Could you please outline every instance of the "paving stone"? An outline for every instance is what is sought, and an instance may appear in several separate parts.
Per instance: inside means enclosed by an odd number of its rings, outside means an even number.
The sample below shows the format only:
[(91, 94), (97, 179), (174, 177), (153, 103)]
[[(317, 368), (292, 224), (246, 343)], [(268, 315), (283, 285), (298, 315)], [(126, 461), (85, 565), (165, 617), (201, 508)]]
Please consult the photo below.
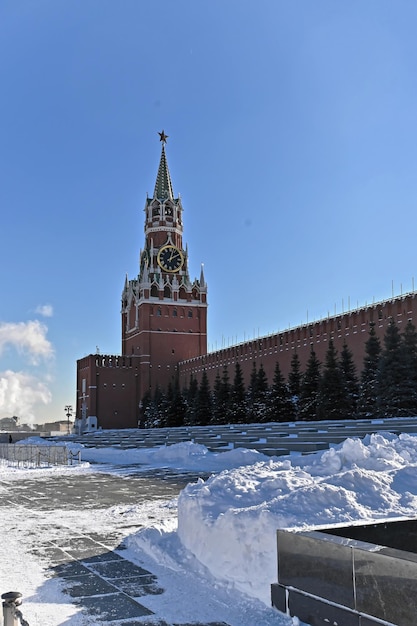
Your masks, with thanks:
[(51, 546), (38, 546), (38, 547), (30, 551), (30, 553), (39, 556), (42, 560), (46, 560), (53, 563), (58, 564), (62, 563), (63, 564), (70, 562), (73, 558), (59, 548)]
[(110, 583), (90, 572), (86, 571), (85, 574), (75, 575), (65, 579), (67, 583), (64, 588), (63, 591), (74, 598), (84, 598), (88, 596), (95, 596), (105, 594), (114, 594), (118, 590)]
[(110, 551), (105, 547), (94, 541), (89, 537), (85, 536), (78, 537), (73, 537), (68, 539), (64, 545), (58, 546), (63, 550), (75, 558), (78, 558), (84, 560), (90, 557), (96, 557), (104, 554), (108, 555)]
[(116, 579), (111, 579), (111, 584), (118, 588), (121, 591), (134, 598), (149, 595), (159, 595), (163, 593), (164, 589), (158, 586), (156, 577), (152, 575), (148, 576), (144, 576)]
[(84, 559), (82, 559), (82, 562), (89, 565), (92, 564), (104, 562), (121, 561), (125, 560), (121, 556), (114, 552), (106, 552), (100, 553)]
[[(137, 619), (133, 620), (125, 621), (121, 624), (118, 622), (113, 623), (118, 626), (172, 626), (172, 624), (168, 624), (168, 622), (164, 622), (164, 620), (159, 620), (154, 617), (149, 618), (143, 617), (141, 619)], [(108, 626), (112, 626), (112, 622), (108, 622)], [(195, 624), (192, 626), (200, 626)]]
[[(153, 615), (153, 612), (124, 594), (120, 593), (109, 595), (104, 595), (99, 598), (95, 597), (85, 597), (75, 603), (82, 606), (83, 610), (90, 615), (98, 616), (102, 622), (110, 622), (116, 620), (124, 620), (137, 617)], [(140, 624), (144, 622), (137, 622)]]
[(107, 579), (118, 579), (124, 577), (129, 577), (152, 576), (151, 572), (140, 567), (124, 559), (120, 559), (112, 562), (97, 562), (93, 563), (89, 562), (89, 568), (99, 575)]
[(88, 574), (89, 570), (78, 561), (71, 560), (70, 562), (50, 567), (49, 571), (53, 576), (57, 576), (66, 579), (83, 575)]

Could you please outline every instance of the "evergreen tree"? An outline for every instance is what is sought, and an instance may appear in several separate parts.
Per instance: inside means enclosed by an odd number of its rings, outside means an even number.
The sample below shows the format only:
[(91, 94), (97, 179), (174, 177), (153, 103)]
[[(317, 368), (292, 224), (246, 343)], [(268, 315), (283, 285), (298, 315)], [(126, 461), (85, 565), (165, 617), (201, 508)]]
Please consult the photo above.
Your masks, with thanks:
[(241, 365), (236, 361), (235, 368), (235, 373), (231, 392), (230, 413), (229, 415), (231, 423), (246, 423), (246, 394)]
[[(217, 383), (217, 376), (216, 379), (213, 408), (213, 423), (224, 424), (229, 422), (231, 386), (229, 380), (229, 375), (227, 366), (224, 366), (221, 379)], [(217, 385), (217, 391), (216, 388), (216, 383)]]
[(144, 422), (145, 428), (158, 428), (163, 426), (164, 415), (164, 411), (166, 403), (165, 397), (160, 388), (157, 386), (154, 393), (152, 400), (148, 402), (144, 411)]
[(256, 414), (255, 419), (259, 422), (264, 422), (269, 420), (267, 415), (268, 411), (269, 397), (269, 389), (268, 380), (262, 363), (261, 362), (257, 375), (256, 405)]
[(292, 415), (289, 420), (298, 420), (300, 389), (301, 391), (301, 370), (299, 357), (297, 351), (294, 351), (291, 360), (291, 369), (288, 378), (288, 387), (291, 399), (292, 405)]
[(380, 416), (389, 417), (393, 417), (406, 416), (408, 411), (404, 406), (404, 398), (407, 392), (407, 369), (405, 356), (400, 334), (397, 326), (392, 319), (387, 327), (384, 339), (384, 348), (381, 355), (378, 379), (378, 412)]
[(207, 375), (206, 370), (204, 370), (196, 399), (195, 408), (195, 412), (196, 424), (201, 425), (205, 425), (209, 424), (212, 418), (212, 402), (209, 383)]
[(300, 391), (299, 406), (299, 419), (304, 420), (318, 420), (318, 400), (321, 378), (321, 373), (320, 371), (321, 365), (313, 348), (312, 347), (305, 372), (302, 378)]
[(344, 389), (344, 397), (342, 397), (341, 407), (341, 418), (350, 419), (356, 417), (357, 405), (359, 394), (359, 385), (356, 373), (356, 368), (353, 359), (352, 352), (344, 341), (340, 359), (340, 367), (342, 374)]
[(318, 418), (327, 420), (346, 418), (346, 398), (342, 372), (337, 359), (337, 352), (334, 346), (333, 340), (330, 340), (326, 354), (319, 392), (318, 403)]
[(190, 379), (190, 383), (188, 389), (184, 393), (185, 402), (186, 408), (184, 421), (185, 425), (191, 425), (195, 424), (195, 407), (196, 399), (198, 392), (198, 383), (196, 378), (191, 374)]
[(248, 421), (252, 423), (266, 420), (265, 419), (266, 410), (268, 399), (268, 384), (265, 372), (262, 363), (258, 372), (256, 369), (256, 365), (254, 361), (251, 375), (251, 379), (248, 394)]
[(257, 421), (255, 416), (256, 414), (257, 389), (258, 381), (257, 370), (255, 361), (253, 361), (249, 384), (246, 395), (247, 411), (247, 419), (248, 423), (252, 423)]
[(362, 372), (360, 378), (360, 384), (358, 404), (358, 416), (367, 418), (376, 417), (378, 410), (377, 404), (378, 394), (379, 363), (381, 354), (381, 344), (375, 330), (375, 322), (370, 322), (369, 336), (365, 345), (365, 354)]
[(152, 399), (150, 391), (147, 391), (144, 395), (141, 402), (140, 401), (139, 410), (139, 414), (138, 427), (141, 428), (146, 428), (146, 412), (148, 408), (152, 401)]
[(289, 388), (281, 371), (280, 366), (278, 361), (276, 361), (274, 372), (273, 382), (270, 390), (267, 417), (266, 421), (284, 422), (293, 420), (293, 405), (291, 399)]
[(217, 370), (213, 389), (212, 411), (213, 415), (212, 422), (218, 424), (222, 423), (223, 412), (223, 408), (221, 404), (222, 388), (222, 382), (219, 370)]
[(417, 415), (417, 333), (415, 327), (409, 319), (402, 335), (402, 346), (404, 365), (405, 370), (403, 383), (404, 387), (402, 402), (402, 409), (407, 416)]
[(184, 425), (184, 422), (186, 410), (186, 404), (182, 394), (180, 390), (179, 385), (178, 378), (176, 378), (171, 388), (172, 390), (171, 392), (169, 405), (167, 411), (167, 418), (166, 422), (168, 427), (178, 427)]

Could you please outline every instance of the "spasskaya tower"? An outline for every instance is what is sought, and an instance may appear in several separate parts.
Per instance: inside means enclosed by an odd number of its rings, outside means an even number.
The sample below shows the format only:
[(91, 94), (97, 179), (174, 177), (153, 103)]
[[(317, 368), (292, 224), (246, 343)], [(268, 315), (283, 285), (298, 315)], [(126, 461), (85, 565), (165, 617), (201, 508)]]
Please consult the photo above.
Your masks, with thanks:
[(144, 210), (145, 215), (144, 232), (145, 236), (144, 247), (140, 252), (138, 276), (131, 280), (126, 279), (122, 295), (122, 355), (138, 357), (140, 389), (142, 397), (148, 392), (153, 393), (158, 385), (163, 390), (177, 373), (177, 362), (206, 354), (207, 350), (207, 289), (202, 268), (199, 279), (190, 280), (188, 265), (188, 250), (183, 241), (183, 209), (180, 196), (175, 198), (166, 156), (166, 144), (168, 136), (162, 130), (160, 134), (161, 154), (153, 195), (146, 199)]
[(207, 287), (202, 268), (199, 279), (190, 280), (188, 266), (188, 250), (183, 241), (183, 209), (180, 197), (175, 198), (166, 156), (167, 135), (162, 130), (160, 134), (161, 154), (153, 196), (145, 201), (144, 245), (139, 258), (139, 271), (136, 277), (130, 280), (126, 277), (122, 295), (121, 311), (122, 325), (122, 355), (90, 354), (77, 361), (77, 404), (75, 426), (77, 432), (91, 431), (97, 428), (136, 428), (141, 419), (141, 405), (145, 396), (153, 396), (157, 387), (163, 392), (178, 376), (178, 363), (207, 354)]

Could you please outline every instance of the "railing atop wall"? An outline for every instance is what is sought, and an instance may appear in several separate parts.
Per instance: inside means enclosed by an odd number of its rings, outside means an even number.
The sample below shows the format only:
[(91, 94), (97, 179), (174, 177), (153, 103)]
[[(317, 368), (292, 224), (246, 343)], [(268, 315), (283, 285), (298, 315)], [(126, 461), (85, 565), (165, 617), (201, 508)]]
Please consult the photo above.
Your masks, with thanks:
[(81, 462), (81, 451), (73, 452), (65, 446), (35, 445), (29, 444), (21, 445), (17, 444), (0, 444), (0, 464), (26, 468), (43, 467), (62, 465), (72, 465)]

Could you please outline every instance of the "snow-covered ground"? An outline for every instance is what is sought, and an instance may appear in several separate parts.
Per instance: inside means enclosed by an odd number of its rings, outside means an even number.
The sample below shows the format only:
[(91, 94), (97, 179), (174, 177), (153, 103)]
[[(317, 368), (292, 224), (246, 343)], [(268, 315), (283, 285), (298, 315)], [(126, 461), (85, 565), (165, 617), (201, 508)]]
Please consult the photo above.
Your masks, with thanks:
[[(127, 538), (127, 557), (149, 566), (161, 578), (166, 593), (149, 599), (148, 608), (160, 607), (158, 615), (169, 621), (182, 621), (192, 609), (194, 622), (212, 620), (213, 602), (224, 607), (223, 620), (234, 626), (253, 626), (255, 614), (257, 624), (286, 626), (298, 622), (270, 609), (270, 584), (277, 581), (276, 528), (307, 529), (393, 517), (413, 517), (417, 508), (417, 436), (380, 433), (360, 439), (352, 438), (328, 450), (306, 456), (294, 455), (272, 458), (250, 450), (235, 450), (219, 453), (211, 453), (203, 446), (191, 443), (182, 443), (162, 448), (125, 450), (90, 448), (82, 449), (82, 467), (28, 470), (0, 467), (0, 499), (2, 481), (25, 480), (25, 476), (52, 476), (58, 472), (96, 472), (98, 462), (101, 471), (120, 472), (120, 465), (142, 464), (142, 469), (161, 468), (212, 473), (209, 479), (188, 484), (175, 501), (125, 507), (110, 507), (97, 518), (93, 510), (77, 511), (64, 520), (69, 525), (77, 524), (80, 529), (116, 525), (122, 517), (144, 527)], [(7, 508), (0, 507), (0, 522), (7, 531), (7, 541), (0, 546), (0, 591), (25, 590), (24, 615), (31, 626), (94, 623), (80, 620), (73, 607), (62, 596), (57, 580), (46, 580), (41, 567), (21, 540), (23, 526), (27, 538), (36, 541), (36, 535), (42, 532), (42, 520), (35, 515), (27, 516), (23, 508), (18, 523), (5, 518)], [(248, 617), (245, 625), (232, 606), (237, 602), (245, 604)], [(190, 610), (190, 585), (198, 585), (199, 599)], [(60, 510), (48, 512), (48, 521), (63, 519)]]

